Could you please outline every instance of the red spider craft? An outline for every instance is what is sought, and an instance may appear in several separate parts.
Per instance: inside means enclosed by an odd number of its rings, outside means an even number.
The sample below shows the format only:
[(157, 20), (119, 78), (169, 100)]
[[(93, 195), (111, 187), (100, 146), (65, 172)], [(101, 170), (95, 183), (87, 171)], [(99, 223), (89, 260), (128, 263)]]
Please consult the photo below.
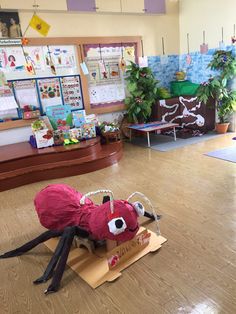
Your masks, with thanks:
[[(57, 247), (44, 273), (41, 277), (34, 281), (35, 284), (43, 283), (52, 278), (52, 282), (44, 293), (56, 292), (59, 288), (68, 256), (74, 237), (88, 238), (94, 242), (104, 240), (116, 240), (118, 243), (133, 239), (139, 229), (138, 216), (144, 216), (155, 220), (159, 220), (160, 216), (155, 214), (152, 206), (150, 202), (142, 193), (136, 192), (130, 195), (127, 200), (114, 200), (113, 193), (108, 190), (100, 190), (83, 195), (70, 186), (62, 184), (54, 184), (46, 187), (37, 194), (34, 200), (35, 208), (39, 218), (40, 223), (49, 230), (43, 233), (38, 237), (18, 248), (1, 255), (0, 258), (6, 258), (18, 256), (30, 250), (41, 243), (55, 237), (60, 237)], [(153, 210), (153, 214), (146, 211), (140, 202), (129, 203), (129, 200), (136, 194), (143, 197)], [(99, 205), (94, 204), (88, 197), (100, 193), (107, 194), (103, 199), (103, 204)]]

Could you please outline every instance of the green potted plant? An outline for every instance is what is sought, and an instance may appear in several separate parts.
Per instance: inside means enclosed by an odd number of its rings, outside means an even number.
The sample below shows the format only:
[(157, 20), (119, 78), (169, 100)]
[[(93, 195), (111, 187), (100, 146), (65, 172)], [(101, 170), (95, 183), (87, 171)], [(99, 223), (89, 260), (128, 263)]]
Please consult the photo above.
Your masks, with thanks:
[(145, 67), (141, 68), (136, 63), (131, 62), (126, 71), (127, 77), (126, 79), (127, 83), (127, 89), (129, 93), (125, 100), (126, 107), (127, 111), (128, 122), (133, 123), (144, 123), (148, 121), (151, 115), (152, 110), (152, 106), (156, 101), (157, 99), (161, 99), (170, 97), (169, 92), (165, 89), (158, 86), (158, 82), (153, 75), (152, 71), (149, 67)]
[(236, 91), (234, 91), (230, 88), (229, 83), (236, 75), (236, 59), (233, 55), (231, 51), (215, 51), (212, 61), (207, 66), (213, 70), (219, 71), (215, 77), (211, 77), (207, 82), (202, 83), (199, 87), (197, 91), (197, 96), (199, 101), (201, 101), (205, 104), (209, 104), (210, 99), (214, 99), (218, 120), (216, 124), (216, 131), (219, 133), (223, 133), (227, 132), (228, 127), (231, 114), (236, 110)]

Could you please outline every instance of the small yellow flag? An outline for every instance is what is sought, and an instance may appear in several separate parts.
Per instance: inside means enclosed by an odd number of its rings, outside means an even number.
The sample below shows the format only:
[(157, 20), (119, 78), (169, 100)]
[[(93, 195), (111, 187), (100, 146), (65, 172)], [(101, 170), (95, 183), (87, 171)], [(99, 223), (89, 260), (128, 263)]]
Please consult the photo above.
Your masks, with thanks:
[(29, 24), (32, 28), (39, 32), (41, 35), (46, 36), (47, 36), (48, 32), (50, 28), (50, 25), (48, 24), (38, 16), (39, 15), (34, 14)]

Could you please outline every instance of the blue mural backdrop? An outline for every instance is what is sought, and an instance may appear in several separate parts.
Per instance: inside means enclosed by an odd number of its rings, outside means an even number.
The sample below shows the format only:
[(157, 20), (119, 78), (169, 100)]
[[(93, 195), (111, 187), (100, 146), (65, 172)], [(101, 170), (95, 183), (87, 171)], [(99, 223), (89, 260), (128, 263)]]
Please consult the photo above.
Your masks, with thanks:
[[(211, 75), (215, 75), (217, 72), (210, 70), (207, 66), (212, 59), (212, 56), (216, 50), (219, 50), (219, 48), (210, 49), (206, 54), (202, 54), (199, 52), (190, 52), (191, 60), (190, 64), (187, 63), (187, 54), (175, 55), (168, 55), (168, 62), (165, 64), (160, 56), (156, 56), (148, 57), (148, 65), (152, 70), (157, 80), (160, 81), (160, 86), (168, 88), (170, 87), (170, 82), (175, 80), (175, 73), (180, 70), (182, 70), (188, 74), (186, 79), (194, 83), (201, 83), (207, 81)], [(232, 45), (225, 47), (225, 50), (232, 50), (235, 55), (236, 53), (236, 47)]]

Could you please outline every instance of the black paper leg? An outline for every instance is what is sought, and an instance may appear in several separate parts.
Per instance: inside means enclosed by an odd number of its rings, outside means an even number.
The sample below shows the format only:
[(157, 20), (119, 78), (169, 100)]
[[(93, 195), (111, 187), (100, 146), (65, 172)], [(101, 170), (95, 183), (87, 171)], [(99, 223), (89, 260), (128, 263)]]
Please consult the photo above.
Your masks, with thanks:
[[(155, 220), (155, 218), (154, 214), (150, 213), (146, 211), (144, 212), (144, 216), (153, 220)], [(155, 215), (157, 216), (157, 220), (160, 220), (161, 219), (161, 215)]]
[(64, 272), (67, 260), (70, 250), (74, 237), (76, 234), (76, 228), (78, 227), (67, 227), (64, 232), (62, 238), (64, 237), (65, 240), (63, 246), (60, 258), (51, 283), (45, 292), (45, 294), (56, 292), (59, 288), (61, 280), (62, 277)]
[(45, 282), (51, 278), (53, 274), (54, 268), (55, 268), (58, 261), (62, 252), (66, 238), (66, 234), (64, 232), (59, 241), (55, 251), (44, 273), (40, 278), (36, 279), (33, 283), (35, 284), (39, 284)]
[(39, 244), (48, 240), (55, 237), (61, 236), (62, 232), (63, 231), (49, 230), (43, 233), (39, 236), (32, 240), (28, 242), (22, 246), (16, 249), (5, 253), (6, 254), (0, 255), (0, 258), (8, 258), (12, 257), (19, 256), (30, 250), (35, 247)]
[[(59, 260), (63, 253), (66, 246), (66, 242), (69, 236), (70, 239), (70, 233), (71, 229), (75, 233), (73, 236), (72, 240), (73, 242), (74, 235), (81, 236), (79, 237), (85, 238), (89, 236), (89, 233), (85, 230), (76, 226), (72, 227), (68, 227), (64, 230), (54, 253), (44, 273), (41, 277), (34, 281), (35, 284), (39, 284), (45, 282), (50, 279), (53, 275), (53, 272)], [(69, 248), (70, 250), (71, 245), (71, 243)], [(63, 269), (62, 273), (62, 275), (64, 271)]]

